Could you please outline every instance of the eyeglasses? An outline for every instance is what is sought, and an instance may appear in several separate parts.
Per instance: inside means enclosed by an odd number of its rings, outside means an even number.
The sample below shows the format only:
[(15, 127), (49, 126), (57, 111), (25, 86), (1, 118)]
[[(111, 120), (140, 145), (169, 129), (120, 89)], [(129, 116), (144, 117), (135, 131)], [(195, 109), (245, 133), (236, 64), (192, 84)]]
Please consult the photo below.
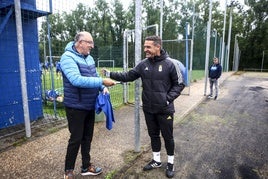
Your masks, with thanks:
[(80, 42), (83, 41), (89, 44), (90, 45), (94, 45), (94, 42), (93, 41), (81, 40), (80, 41)]

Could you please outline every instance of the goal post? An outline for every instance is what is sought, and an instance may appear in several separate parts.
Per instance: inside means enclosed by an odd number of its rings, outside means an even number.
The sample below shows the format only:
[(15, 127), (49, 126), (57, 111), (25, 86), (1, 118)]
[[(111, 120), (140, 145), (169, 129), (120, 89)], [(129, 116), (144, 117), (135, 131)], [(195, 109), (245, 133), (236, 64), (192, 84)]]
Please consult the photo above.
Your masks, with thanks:
[[(100, 67), (100, 63), (107, 63), (111, 64), (112, 62), (112, 68), (114, 68), (114, 60), (98, 60), (97, 67), (99, 68)], [(104, 66), (102, 67), (106, 67), (108, 66)]]

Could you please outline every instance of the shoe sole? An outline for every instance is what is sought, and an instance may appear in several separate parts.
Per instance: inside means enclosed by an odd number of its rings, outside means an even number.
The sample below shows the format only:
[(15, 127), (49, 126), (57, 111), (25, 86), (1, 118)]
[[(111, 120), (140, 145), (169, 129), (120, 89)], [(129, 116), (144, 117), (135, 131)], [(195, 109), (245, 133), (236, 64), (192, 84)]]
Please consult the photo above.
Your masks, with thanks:
[[(64, 179), (68, 179), (69, 177), (65, 175), (64, 174)], [(74, 179), (74, 176), (73, 177)]]
[(163, 165), (161, 164), (162, 165), (155, 166), (149, 169), (144, 169), (143, 167), (143, 171), (148, 171), (154, 169), (159, 168)]
[(83, 176), (90, 176), (90, 175), (94, 176), (98, 175), (102, 173), (102, 171), (99, 172), (95, 173), (90, 172), (82, 173), (80, 174)]
[(167, 171), (166, 169), (166, 177), (169, 178), (173, 178), (175, 174), (173, 169), (172, 173), (173, 172), (174, 173), (170, 174), (167, 173), (172, 171)]

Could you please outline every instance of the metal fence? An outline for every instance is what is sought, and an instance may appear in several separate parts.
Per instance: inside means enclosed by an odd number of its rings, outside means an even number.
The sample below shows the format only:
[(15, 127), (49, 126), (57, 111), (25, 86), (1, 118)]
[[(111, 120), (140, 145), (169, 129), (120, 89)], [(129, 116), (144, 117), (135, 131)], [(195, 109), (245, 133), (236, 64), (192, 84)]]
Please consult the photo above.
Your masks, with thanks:
[[(77, 1), (69, 1), (59, 0), (55, 1), (39, 0), (21, 0), (21, 6), (23, 36), (24, 50), (25, 57), (26, 81), (28, 92), (27, 102), (34, 104), (29, 105), (31, 127), (32, 129), (47, 125), (56, 124), (65, 124), (65, 112), (62, 102), (64, 98), (61, 73), (58, 69), (58, 63), (68, 40), (62, 41), (58, 39), (65, 37), (59, 34), (55, 36), (51, 36), (51, 31), (50, 27), (55, 23), (56, 19), (49, 19), (51, 13), (60, 15), (65, 12), (70, 12), (75, 8), (79, 2), (87, 6), (92, 6), (92, 1), (83, 0)], [(9, 43), (10, 39), (16, 43), (16, 39), (12, 39), (13, 36), (18, 34), (15, 29), (14, 0), (4, 0), (0, 2), (1, 13), (0, 14), (2, 23), (0, 27), (0, 51), (2, 55), (0, 59), (1, 64), (0, 71), (0, 88), (6, 91), (7, 103), (0, 102), (0, 119), (8, 122), (2, 124), (0, 130), (0, 139), (10, 135), (23, 132), (25, 129), (23, 117), (24, 112), (22, 111), (23, 105), (21, 87), (20, 83), (21, 79), (19, 67), (20, 58), (17, 54), (19, 44)], [(128, 41), (127, 44), (115, 45), (111, 43), (102, 46), (98, 46), (92, 52), (92, 56), (94, 57), (98, 71), (103, 67), (118, 71), (126, 70), (135, 66), (134, 45), (134, 41)], [(119, 84), (110, 88), (111, 98), (112, 104), (115, 109), (127, 103), (134, 103), (134, 83), (128, 83), (124, 85)], [(185, 53), (185, 41), (179, 40), (167, 39), (163, 44), (164, 48), (167, 50), (171, 57), (179, 60), (183, 63), (186, 64)], [(193, 55), (189, 57), (193, 60), (193, 70), (204, 69), (205, 65), (205, 45), (204, 48), (198, 51), (193, 49), (189, 49), (188, 53)], [(204, 35), (195, 37), (195, 44), (205, 44)], [(148, 35), (157, 34), (158, 28), (148, 30), (144, 27), (144, 34)], [(6, 68), (12, 63), (17, 64), (13, 69)], [(17, 49), (15, 54), (10, 51), (3, 53), (9, 49)], [(127, 49), (127, 59), (125, 59), (123, 52)], [(13, 76), (19, 77), (14, 86), (14, 80)], [(211, 54), (220, 52), (213, 52), (213, 45), (211, 48)], [(18, 105), (20, 110), (16, 110), (14, 105)], [(35, 112), (39, 105), (41, 105), (40, 110)], [(211, 38), (212, 44), (215, 40)], [(15, 93), (17, 98), (13, 99)], [(7, 114), (7, 109), (11, 111)], [(20, 118), (17, 122), (15, 118)], [(35, 39), (28, 38), (29, 36), (34, 38)], [(8, 74), (7, 78), (3, 78)], [(191, 45), (192, 41), (188, 43)], [(17, 59), (16, 61), (10, 59)]]

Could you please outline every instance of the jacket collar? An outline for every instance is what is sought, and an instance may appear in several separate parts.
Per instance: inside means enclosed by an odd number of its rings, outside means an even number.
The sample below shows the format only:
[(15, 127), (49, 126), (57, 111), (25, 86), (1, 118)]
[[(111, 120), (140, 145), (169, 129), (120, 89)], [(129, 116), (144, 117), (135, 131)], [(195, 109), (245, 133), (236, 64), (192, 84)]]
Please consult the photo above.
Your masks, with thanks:
[(163, 49), (161, 49), (160, 54), (160, 56), (154, 56), (153, 59), (151, 59), (153, 62), (160, 61), (164, 60), (169, 57), (168, 53)]

